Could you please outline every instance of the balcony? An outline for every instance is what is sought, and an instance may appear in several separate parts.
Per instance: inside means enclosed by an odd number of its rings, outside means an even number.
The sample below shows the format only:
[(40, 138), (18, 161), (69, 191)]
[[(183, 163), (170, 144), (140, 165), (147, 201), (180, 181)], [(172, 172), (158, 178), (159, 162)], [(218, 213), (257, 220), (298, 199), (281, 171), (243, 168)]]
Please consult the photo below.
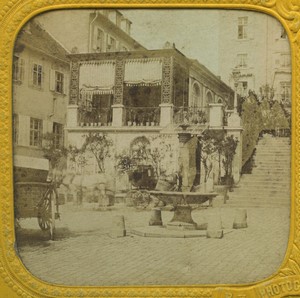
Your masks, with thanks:
[(112, 108), (92, 108), (88, 109), (79, 109), (78, 118), (78, 120), (79, 126), (83, 127), (96, 126), (94, 127), (101, 126), (111, 126), (112, 122)]
[(207, 107), (203, 108), (197, 107), (174, 107), (174, 118), (173, 120), (175, 124), (180, 124), (184, 123), (192, 125), (203, 125), (207, 123), (208, 123), (209, 108)]
[(228, 116), (224, 110), (222, 104), (211, 104), (206, 107), (178, 107), (171, 105), (161, 105), (158, 107), (135, 107), (119, 105), (113, 105), (108, 108), (83, 107), (69, 106), (68, 119), (74, 121), (68, 124), (70, 128), (80, 127), (84, 128), (89, 127), (107, 127), (107, 129), (113, 128), (132, 129), (136, 130), (140, 128), (155, 129), (159, 129), (172, 125), (177, 126), (181, 124), (188, 124), (191, 126), (200, 126), (221, 127), (227, 125), (227, 118)]
[(159, 126), (160, 122), (160, 108), (158, 107), (126, 107), (125, 110), (125, 125), (128, 126)]

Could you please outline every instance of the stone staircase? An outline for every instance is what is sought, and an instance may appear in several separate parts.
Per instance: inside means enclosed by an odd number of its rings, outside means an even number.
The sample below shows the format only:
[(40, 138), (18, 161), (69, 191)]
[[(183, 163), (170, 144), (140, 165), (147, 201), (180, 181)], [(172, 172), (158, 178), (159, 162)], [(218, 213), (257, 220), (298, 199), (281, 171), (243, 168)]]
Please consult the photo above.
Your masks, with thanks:
[(286, 207), (290, 206), (290, 198), (291, 168), (290, 159), (291, 155), (290, 138), (276, 138), (266, 134), (258, 143), (256, 147), (256, 153), (254, 157), (254, 166), (251, 174), (243, 174), (237, 186), (233, 191), (228, 193), (229, 198), (226, 204), (229, 207)]

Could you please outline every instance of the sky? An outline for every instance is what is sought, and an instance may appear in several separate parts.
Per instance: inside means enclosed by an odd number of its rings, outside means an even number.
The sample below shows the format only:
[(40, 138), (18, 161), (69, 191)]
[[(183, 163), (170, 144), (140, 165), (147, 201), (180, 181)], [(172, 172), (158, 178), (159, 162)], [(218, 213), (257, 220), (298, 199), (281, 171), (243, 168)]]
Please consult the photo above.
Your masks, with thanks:
[(186, 9), (127, 9), (123, 9), (119, 11), (132, 22), (131, 32), (131, 36), (148, 49), (162, 49), (166, 41), (175, 43), (176, 48), (189, 58), (196, 59), (207, 67), (216, 74), (218, 67), (218, 12), (214, 10)]

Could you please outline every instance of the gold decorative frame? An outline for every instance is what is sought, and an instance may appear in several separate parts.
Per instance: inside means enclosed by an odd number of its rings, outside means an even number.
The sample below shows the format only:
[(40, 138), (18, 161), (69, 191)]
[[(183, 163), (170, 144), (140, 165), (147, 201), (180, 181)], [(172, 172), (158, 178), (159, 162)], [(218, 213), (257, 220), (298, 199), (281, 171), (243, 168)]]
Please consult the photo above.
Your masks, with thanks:
[[(116, 0), (101, 0), (97, 1), (89, 0), (0, 0), (0, 138), (1, 142), (0, 159), (0, 297), (96, 297), (225, 297), (230, 298), (241, 297), (283, 297), (295, 295), (300, 296), (300, 170), (300, 49), (300, 0)], [(133, 8), (152, 7), (185, 8), (189, 7), (202, 8), (245, 9), (262, 12), (272, 15), (282, 23), (288, 34), (291, 46), (292, 66), (292, 165), (291, 194), (291, 218), (289, 244), (285, 258), (279, 271), (263, 281), (245, 285), (203, 285), (179, 287), (175, 286), (129, 287), (73, 287), (53, 285), (46, 283), (31, 275), (26, 269), (14, 250), (14, 226), (12, 144), (12, 62), (14, 42), (19, 30), (30, 18), (44, 11), (65, 8), (84, 8), (87, 7), (102, 7)]]

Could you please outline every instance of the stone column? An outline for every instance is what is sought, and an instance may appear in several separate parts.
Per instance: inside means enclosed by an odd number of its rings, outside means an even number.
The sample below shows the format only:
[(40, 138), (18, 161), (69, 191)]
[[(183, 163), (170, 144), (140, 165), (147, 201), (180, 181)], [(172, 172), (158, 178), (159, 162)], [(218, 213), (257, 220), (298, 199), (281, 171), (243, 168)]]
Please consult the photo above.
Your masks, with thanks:
[(114, 99), (114, 103), (112, 106), (113, 111), (112, 120), (112, 126), (122, 126), (124, 123), (124, 114), (123, 95), (124, 75), (124, 71), (125, 65), (124, 60), (121, 56), (116, 59), (115, 74), (115, 82)]
[(212, 127), (219, 127), (223, 126), (224, 113), (223, 110), (223, 104), (221, 103), (210, 103), (209, 106), (209, 125)]
[(190, 155), (188, 141), (192, 138), (191, 134), (185, 131), (187, 127), (183, 127), (183, 131), (178, 133), (179, 143), (180, 146), (179, 151), (179, 170), (180, 174), (182, 177), (182, 191), (185, 192), (190, 191), (189, 180), (189, 166), (190, 162), (189, 161)]

